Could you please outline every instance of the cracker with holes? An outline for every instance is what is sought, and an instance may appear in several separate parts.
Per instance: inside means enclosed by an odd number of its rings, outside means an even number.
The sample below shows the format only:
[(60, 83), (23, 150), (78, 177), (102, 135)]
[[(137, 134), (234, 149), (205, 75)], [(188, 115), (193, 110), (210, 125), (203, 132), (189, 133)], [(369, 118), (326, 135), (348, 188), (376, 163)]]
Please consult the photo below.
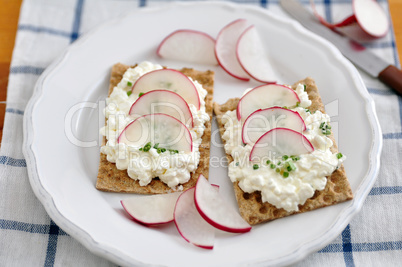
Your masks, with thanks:
[(169, 69), (149, 62), (143, 62), (131, 67), (120, 63), (113, 66), (111, 73), (109, 92), (104, 113), (106, 118), (105, 126), (101, 129), (101, 133), (104, 137), (101, 149), (100, 162), (96, 184), (96, 188), (101, 191), (146, 194), (158, 194), (184, 190), (195, 185), (200, 173), (208, 178), (211, 128), (212, 102), (214, 75), (213, 71), (201, 71), (185, 68), (178, 70)]
[(273, 84), (260, 86), (247, 91), (241, 98), (230, 99), (225, 103), (221, 105), (214, 103), (214, 113), (216, 114), (221, 136), (229, 162), (229, 176), (232, 181), (241, 216), (252, 225), (332, 205), (352, 199), (353, 195), (344, 169), (343, 162), (347, 157), (339, 152), (332, 132), (329, 115), (325, 114), (324, 106), (313, 78), (307, 78), (295, 83), (292, 87)]

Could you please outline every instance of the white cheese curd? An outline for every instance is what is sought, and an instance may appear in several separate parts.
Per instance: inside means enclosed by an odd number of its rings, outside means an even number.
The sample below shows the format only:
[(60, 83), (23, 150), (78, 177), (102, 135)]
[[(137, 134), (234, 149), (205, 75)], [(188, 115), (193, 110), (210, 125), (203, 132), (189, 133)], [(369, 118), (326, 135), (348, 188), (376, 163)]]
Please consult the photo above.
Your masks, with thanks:
[(209, 116), (205, 110), (205, 99), (207, 92), (200, 83), (191, 79), (195, 85), (200, 97), (200, 111), (194, 105), (189, 104), (190, 110), (192, 114), (194, 123), (194, 127), (189, 129), (192, 137), (193, 145), (192, 152), (185, 153), (183, 150), (173, 154), (169, 151), (158, 153), (156, 149), (152, 148), (146, 152), (125, 144), (117, 142), (119, 135), (130, 122), (134, 119), (128, 115), (130, 109), (133, 103), (138, 99), (138, 95), (132, 95), (128, 96), (127, 92), (131, 90), (132, 84), (145, 73), (162, 68), (162, 66), (148, 62), (142, 62), (134, 68), (129, 68), (124, 74), (122, 79), (106, 100), (107, 105), (104, 111), (107, 121), (105, 126), (101, 128), (100, 133), (108, 139), (106, 145), (101, 147), (101, 152), (107, 156), (107, 160), (116, 164), (116, 168), (120, 170), (127, 170), (128, 176), (133, 179), (139, 181), (140, 186), (145, 186), (151, 182), (153, 178), (158, 177), (163, 182), (173, 189), (178, 190), (183, 190), (181, 184), (185, 183), (191, 178), (191, 172), (195, 171), (198, 165), (200, 158), (199, 148), (205, 128), (205, 122), (209, 121)]
[[(257, 166), (249, 161), (249, 157), (252, 147), (251, 145), (243, 144), (241, 136), (241, 124), (237, 119), (236, 110), (225, 113), (222, 119), (225, 129), (225, 131), (222, 137), (225, 141), (225, 151), (232, 156), (234, 160), (229, 164), (229, 176), (232, 182), (238, 181), (241, 189), (245, 192), (249, 193), (260, 190), (263, 202), (269, 202), (278, 208), (282, 208), (288, 211), (298, 211), (298, 204), (304, 204), (307, 199), (311, 198), (316, 190), (323, 190), (327, 182), (326, 176), (331, 175), (341, 164), (347, 158), (343, 155), (339, 160), (336, 154), (332, 154), (330, 148), (333, 144), (332, 140), (324, 134), (321, 125), (329, 125), (330, 121), (329, 116), (318, 111), (312, 114), (305, 109), (311, 104), (303, 85), (299, 84), (296, 91), (301, 101), (299, 107), (291, 109), (298, 112), (305, 122), (307, 130), (303, 133), (312, 144), (315, 150), (309, 154), (298, 155), (298, 160), (289, 159), (272, 159), (270, 163), (264, 162), (259, 162)], [(295, 168), (291, 171), (287, 171), (284, 166), (287, 162), (291, 162)], [(283, 172), (288, 172), (288, 177), (284, 177)], [(270, 164), (274, 164), (272, 168)]]

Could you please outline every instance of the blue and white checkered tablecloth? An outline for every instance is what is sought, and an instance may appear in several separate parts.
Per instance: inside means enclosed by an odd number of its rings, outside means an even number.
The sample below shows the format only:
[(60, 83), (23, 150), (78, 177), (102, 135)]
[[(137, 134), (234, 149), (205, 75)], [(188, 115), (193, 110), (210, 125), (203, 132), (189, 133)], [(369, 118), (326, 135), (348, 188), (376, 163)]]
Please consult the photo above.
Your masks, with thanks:
[[(10, 71), (5, 122), (0, 154), (0, 266), (108, 266), (113, 264), (102, 258), (93, 254), (62, 230), (51, 220), (31, 189), (28, 177), (26, 165), (22, 151), (24, 109), (32, 94), (35, 83), (44, 69), (81, 35), (108, 19), (115, 18), (128, 11), (147, 6), (162, 5), (168, 1), (153, 1), (141, 0), (137, 1), (53, 0), (24, 0), (21, 8), (16, 41)], [(402, 163), (402, 97), (396, 95), (386, 86), (362, 73), (363, 78), (370, 93), (375, 102), (384, 140), (380, 172), (376, 182), (359, 213), (336, 239), (323, 249), (307, 257), (296, 266), (402, 266), (402, 212), (399, 204), (402, 203)], [(399, 66), (393, 30), (385, 38), (367, 45), (367, 48), (386, 60)], [(351, 8), (351, 0), (316, 0), (317, 9), (330, 21), (334, 21)], [(283, 13), (277, 0), (266, 0), (262, 1), (236, 1), (266, 8), (277, 13)], [(388, 2), (384, 0), (378, 1), (388, 14)], [(309, 0), (303, 0), (303, 4), (308, 5)]]

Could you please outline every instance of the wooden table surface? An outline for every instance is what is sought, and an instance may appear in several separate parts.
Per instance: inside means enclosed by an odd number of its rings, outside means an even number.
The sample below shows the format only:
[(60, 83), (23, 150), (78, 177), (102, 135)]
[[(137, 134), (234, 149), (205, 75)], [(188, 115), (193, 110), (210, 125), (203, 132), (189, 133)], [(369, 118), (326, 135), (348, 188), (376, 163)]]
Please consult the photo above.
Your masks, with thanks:
[[(20, 7), (22, 0), (0, 0), (0, 77), (0, 140), (2, 135), (5, 112), (5, 107), (9, 70), (17, 27)], [(388, 0), (393, 24), (394, 28), (400, 61), (402, 62), (402, 0)]]

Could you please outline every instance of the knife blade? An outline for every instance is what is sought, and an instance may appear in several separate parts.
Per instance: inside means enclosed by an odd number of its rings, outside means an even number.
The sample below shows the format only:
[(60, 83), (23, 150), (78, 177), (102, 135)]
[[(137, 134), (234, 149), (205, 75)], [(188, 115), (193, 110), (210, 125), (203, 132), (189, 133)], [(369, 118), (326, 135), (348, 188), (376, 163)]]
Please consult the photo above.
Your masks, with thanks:
[(331, 42), (333, 44), (338, 48), (343, 55), (356, 65), (373, 77), (377, 78), (385, 84), (392, 88), (400, 95), (402, 95), (402, 71), (366, 49), (361, 49), (357, 50), (352, 44), (352, 41), (347, 37), (337, 33), (321, 24), (312, 13), (308, 10), (299, 2), (295, 0), (280, 0), (280, 3), (283, 9), (298, 21), (306, 28)]

